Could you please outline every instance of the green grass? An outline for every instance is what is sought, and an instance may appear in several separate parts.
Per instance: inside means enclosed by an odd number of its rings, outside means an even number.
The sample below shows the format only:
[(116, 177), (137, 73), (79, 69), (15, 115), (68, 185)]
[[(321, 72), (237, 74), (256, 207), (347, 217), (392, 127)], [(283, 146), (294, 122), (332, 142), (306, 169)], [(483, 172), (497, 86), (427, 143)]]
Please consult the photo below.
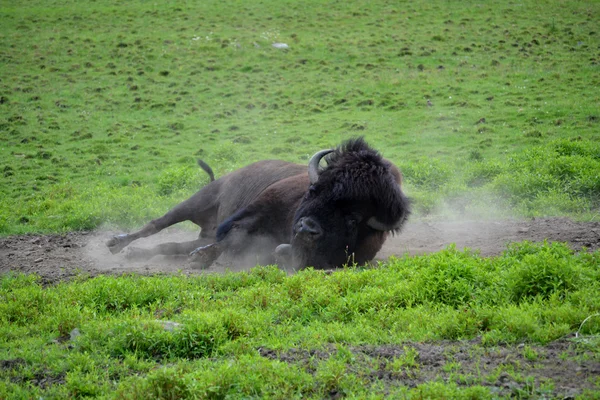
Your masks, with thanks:
[[(333, 146), (349, 136), (362, 135), (405, 171), (407, 191), (415, 198), (417, 215), (451, 216), (464, 208), (479, 217), (490, 214), (489, 201), (500, 202), (491, 216), (569, 215), (581, 219), (597, 218), (598, 202), (599, 125), (597, 4), (582, 1), (565, 4), (552, 1), (491, 5), (470, 2), (401, 4), (386, 1), (330, 4), (317, 1), (248, 3), (233, 1), (214, 3), (81, 2), (61, 3), (28, 1), (4, 4), (0, 32), (0, 56), (3, 62), (0, 90), (1, 187), (0, 234), (92, 229), (106, 223), (129, 229), (167, 210), (207, 182), (193, 160), (202, 156), (220, 175), (259, 159), (280, 158), (301, 163), (319, 149)], [(556, 153), (556, 146), (567, 146), (571, 142), (590, 151), (577, 157)], [(521, 155), (531, 148), (545, 159), (542, 166)], [(552, 164), (567, 164), (569, 171), (544, 170)], [(270, 47), (276, 41), (290, 44), (287, 51)], [(559, 180), (576, 181), (566, 187)], [(538, 168), (546, 175), (537, 179)]]
[[(257, 160), (274, 157), (304, 164), (313, 153), (360, 134), (404, 171), (406, 193), (414, 200), (414, 218), (501, 218), (509, 216), (563, 216), (597, 221), (600, 204), (600, 60), (599, 3), (586, 1), (459, 2), (441, 1), (402, 3), (382, 0), (353, 2), (291, 1), (241, 2), (4, 1), (0, 20), (0, 235), (97, 229), (106, 226), (130, 230), (163, 213), (209, 182), (194, 160), (204, 158), (219, 176)], [(259, 267), (248, 272), (198, 276), (102, 276), (44, 287), (34, 275), (6, 274), (0, 277), (0, 398), (320, 398), (342, 396), (358, 398), (438, 398), (553, 397), (554, 381), (537, 382), (522, 365), (544, 361), (540, 346), (581, 329), (582, 340), (573, 341), (574, 355), (564, 352), (560, 360), (598, 360), (599, 318), (584, 319), (599, 312), (599, 253), (573, 253), (564, 245), (519, 243), (493, 259), (451, 247), (433, 255), (394, 258), (372, 269), (351, 268), (329, 274), (308, 269), (290, 277), (273, 267)], [(526, 342), (514, 361), (488, 371), (450, 354), (435, 376), (428, 376), (415, 343), (481, 339), (471, 350), (474, 357)], [(395, 344), (403, 351), (388, 358), (356, 349)], [(489, 384), (508, 374), (519, 386), (498, 395)], [(581, 397), (598, 398), (598, 381), (583, 391)], [(288, 43), (289, 51), (272, 48), (273, 42)]]
[[(5, 274), (0, 281), (0, 360), (20, 360), (14, 367), (0, 369), (0, 396), (4, 398), (35, 397), (59, 398), (89, 396), (135, 398), (146, 392), (152, 398), (241, 397), (321, 397), (334, 392), (357, 397), (395, 393), (415, 395), (432, 386), (428, 383), (413, 391), (368, 378), (375, 371), (417, 378), (421, 375), (419, 351), (405, 345), (404, 353), (392, 358), (358, 358), (355, 346), (480, 338), (489, 353), (498, 344), (532, 343), (519, 351), (530, 362), (539, 357), (532, 344), (544, 344), (576, 331), (587, 316), (600, 311), (599, 253), (572, 253), (564, 244), (514, 244), (498, 258), (481, 258), (476, 253), (449, 248), (436, 254), (392, 259), (386, 264), (372, 269), (349, 269), (329, 274), (309, 269), (291, 276), (273, 267), (258, 267), (248, 272), (198, 276), (114, 277), (103, 276), (43, 288), (33, 276)], [(491, 393), (484, 386), (488, 375), (484, 374), (466, 385), (455, 386), (442, 380), (436, 382), (448, 397), (453, 390), (466, 396), (475, 391), (486, 397)], [(267, 357), (266, 349), (276, 353), (305, 349), (325, 352), (306, 365), (310, 358), (284, 361)], [(590, 319), (582, 328), (581, 335), (598, 334), (600, 319)], [(45, 387), (36, 382), (41, 374), (57, 381)], [(456, 373), (462, 366), (449, 360), (446, 373)], [(69, 338), (76, 327), (81, 335)], [(528, 371), (513, 370), (527, 378)], [(598, 357), (598, 347), (593, 347), (593, 356)]]

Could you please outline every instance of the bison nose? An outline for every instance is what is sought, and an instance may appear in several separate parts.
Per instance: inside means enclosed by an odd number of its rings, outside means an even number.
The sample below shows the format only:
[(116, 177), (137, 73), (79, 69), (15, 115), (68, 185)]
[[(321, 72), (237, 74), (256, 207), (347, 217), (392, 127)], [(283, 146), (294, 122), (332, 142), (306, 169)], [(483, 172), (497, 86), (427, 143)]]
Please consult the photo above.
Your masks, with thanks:
[(296, 223), (296, 233), (299, 234), (310, 235), (311, 238), (315, 239), (320, 236), (321, 236), (323, 232), (319, 224), (310, 217), (303, 217)]

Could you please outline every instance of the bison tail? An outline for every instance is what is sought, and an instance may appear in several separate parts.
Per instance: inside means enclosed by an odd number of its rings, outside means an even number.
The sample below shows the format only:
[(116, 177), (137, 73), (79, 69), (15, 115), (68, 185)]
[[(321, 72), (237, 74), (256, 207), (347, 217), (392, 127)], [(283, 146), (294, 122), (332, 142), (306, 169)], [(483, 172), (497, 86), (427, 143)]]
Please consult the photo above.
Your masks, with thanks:
[(210, 166), (200, 159), (197, 160), (199, 166), (209, 175), (210, 179), (210, 180), (212, 183), (215, 179), (213, 171)]

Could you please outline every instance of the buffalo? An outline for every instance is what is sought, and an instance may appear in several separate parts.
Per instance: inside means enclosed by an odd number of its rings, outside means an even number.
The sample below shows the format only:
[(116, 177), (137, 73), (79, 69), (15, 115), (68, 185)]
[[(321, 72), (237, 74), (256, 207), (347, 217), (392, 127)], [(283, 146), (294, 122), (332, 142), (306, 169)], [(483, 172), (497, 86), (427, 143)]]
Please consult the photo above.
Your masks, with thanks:
[[(335, 268), (348, 263), (362, 264), (373, 259), (390, 233), (399, 232), (409, 213), (409, 201), (401, 190), (402, 176), (399, 169), (367, 144), (362, 137), (345, 141), (334, 149), (322, 150), (313, 155), (307, 166), (278, 160), (259, 161), (214, 180), (161, 217), (151, 221), (137, 232), (114, 236), (106, 243), (112, 253), (118, 253), (134, 240), (154, 234), (169, 226), (186, 220), (197, 224), (201, 229), (198, 239), (182, 243), (164, 243), (149, 249), (129, 247), (127, 257), (135, 259), (148, 259), (158, 254), (167, 255), (189, 254), (193, 262), (202, 267), (208, 267), (221, 255), (237, 260), (252, 258), (258, 264), (278, 263), (295, 270), (310, 266), (321, 269)], [(211, 168), (199, 161), (202, 168), (213, 177)], [(326, 165), (320, 166), (322, 159)]]

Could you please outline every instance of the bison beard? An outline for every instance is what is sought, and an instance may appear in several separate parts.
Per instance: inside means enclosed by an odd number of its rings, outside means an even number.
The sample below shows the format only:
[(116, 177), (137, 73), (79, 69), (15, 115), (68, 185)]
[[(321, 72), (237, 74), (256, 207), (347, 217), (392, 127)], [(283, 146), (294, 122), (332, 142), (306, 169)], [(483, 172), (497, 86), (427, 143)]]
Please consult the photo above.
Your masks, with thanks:
[[(372, 259), (380, 249), (390, 232), (399, 232), (409, 213), (409, 204), (401, 189), (401, 174), (397, 167), (382, 157), (361, 138), (345, 141), (334, 150), (323, 150), (314, 155), (306, 166), (275, 160), (259, 161), (210, 183), (162, 217), (152, 221), (136, 232), (114, 237), (106, 243), (112, 253), (118, 253), (134, 240), (151, 235), (178, 222), (189, 220), (201, 227), (199, 239), (184, 243), (166, 243), (150, 249), (129, 248), (128, 258), (147, 259), (158, 254), (188, 254), (199, 267), (208, 267), (223, 253), (234, 261), (245, 259), (251, 254), (256, 262), (262, 264), (280, 263), (295, 270), (310, 266), (317, 268), (334, 268), (349, 263), (365, 263)], [(323, 158), (327, 166), (319, 167)], [(207, 170), (208, 166), (202, 163), (203, 169)]]

